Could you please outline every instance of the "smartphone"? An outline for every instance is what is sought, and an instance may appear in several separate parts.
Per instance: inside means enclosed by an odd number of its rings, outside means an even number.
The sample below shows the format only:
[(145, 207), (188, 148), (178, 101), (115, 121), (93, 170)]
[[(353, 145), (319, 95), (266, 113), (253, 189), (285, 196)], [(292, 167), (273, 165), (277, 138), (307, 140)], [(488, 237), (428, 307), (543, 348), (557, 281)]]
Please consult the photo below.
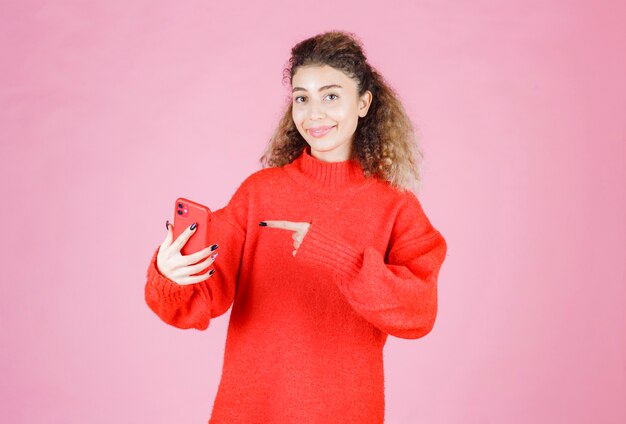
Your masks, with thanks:
[(212, 221), (212, 211), (206, 206), (188, 199), (180, 197), (175, 202), (174, 218), (173, 241), (195, 222), (197, 226), (196, 230), (181, 249), (181, 255), (188, 255), (204, 249), (209, 246), (210, 240), (210, 232)]

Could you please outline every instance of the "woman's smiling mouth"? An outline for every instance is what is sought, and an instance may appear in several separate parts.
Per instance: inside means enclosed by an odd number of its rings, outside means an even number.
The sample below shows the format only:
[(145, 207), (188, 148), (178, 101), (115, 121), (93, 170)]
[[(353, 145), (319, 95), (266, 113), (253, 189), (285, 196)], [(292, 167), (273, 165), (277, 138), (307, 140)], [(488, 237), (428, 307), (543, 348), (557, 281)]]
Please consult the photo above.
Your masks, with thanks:
[(311, 136), (318, 138), (320, 138), (324, 136), (336, 126), (321, 126), (319, 127), (311, 128), (307, 130)]

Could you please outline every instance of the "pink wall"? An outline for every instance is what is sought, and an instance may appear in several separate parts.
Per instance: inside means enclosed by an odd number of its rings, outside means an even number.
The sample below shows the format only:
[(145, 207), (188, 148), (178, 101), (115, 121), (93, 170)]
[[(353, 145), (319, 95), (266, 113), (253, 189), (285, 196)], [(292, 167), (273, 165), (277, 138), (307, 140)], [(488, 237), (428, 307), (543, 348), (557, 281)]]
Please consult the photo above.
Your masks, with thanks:
[(624, 2), (552, 1), (405, 1), (366, 7), (359, 1), (323, 1), (296, 7), (289, 2), (154, 1), (127, 2), (3, 1), (0, 7), (0, 142), (3, 238), (1, 255), (0, 338), (2, 421), (9, 423), (198, 423), (207, 421), (220, 376), (228, 313), (212, 322), (209, 331), (179, 330), (162, 323), (144, 303), (143, 288), (149, 257), (163, 238), (172, 200), (181, 195), (205, 202), (212, 210), (224, 206), (242, 179), (260, 167), (257, 161), (278, 119), (285, 91), (280, 74), (293, 43), (327, 29), (345, 29), (361, 35), (371, 61), (396, 89), (422, 134), (426, 157), (424, 189), (419, 195), (430, 219), (447, 238), (450, 252), (440, 275), (440, 309), (434, 331), (421, 340), (389, 339), (386, 349), (387, 423), (626, 423), (625, 210), (626, 75)]

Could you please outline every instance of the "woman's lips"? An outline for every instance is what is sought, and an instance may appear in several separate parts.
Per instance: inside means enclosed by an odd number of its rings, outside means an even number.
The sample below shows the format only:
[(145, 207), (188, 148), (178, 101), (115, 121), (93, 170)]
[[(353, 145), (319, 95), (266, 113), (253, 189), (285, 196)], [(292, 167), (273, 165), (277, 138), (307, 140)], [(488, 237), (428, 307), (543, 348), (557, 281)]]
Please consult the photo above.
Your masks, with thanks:
[(318, 127), (313, 129), (309, 129), (308, 131), (311, 136), (318, 138), (320, 138), (324, 136), (336, 126), (326, 126), (324, 127)]

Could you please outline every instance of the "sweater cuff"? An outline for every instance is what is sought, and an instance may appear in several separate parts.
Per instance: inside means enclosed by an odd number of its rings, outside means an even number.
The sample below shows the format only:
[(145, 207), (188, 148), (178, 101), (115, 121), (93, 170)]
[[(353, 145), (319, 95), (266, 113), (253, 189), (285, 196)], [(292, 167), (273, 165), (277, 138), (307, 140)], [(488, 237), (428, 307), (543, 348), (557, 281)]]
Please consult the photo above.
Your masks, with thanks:
[(205, 284), (200, 284), (180, 285), (164, 276), (157, 268), (156, 261), (160, 246), (159, 244), (152, 257), (147, 272), (147, 284), (151, 285), (157, 292), (159, 300), (169, 305), (176, 305), (186, 301), (194, 291), (194, 286), (198, 286), (200, 294), (204, 299), (206, 303), (210, 305), (210, 295)]
[(317, 219), (313, 219), (309, 228), (297, 250), (295, 257), (297, 259), (314, 266), (321, 266), (328, 269), (334, 276), (342, 279), (352, 280), (357, 277), (363, 265), (363, 250), (356, 247), (341, 237), (336, 235), (324, 225), (324, 222)]

